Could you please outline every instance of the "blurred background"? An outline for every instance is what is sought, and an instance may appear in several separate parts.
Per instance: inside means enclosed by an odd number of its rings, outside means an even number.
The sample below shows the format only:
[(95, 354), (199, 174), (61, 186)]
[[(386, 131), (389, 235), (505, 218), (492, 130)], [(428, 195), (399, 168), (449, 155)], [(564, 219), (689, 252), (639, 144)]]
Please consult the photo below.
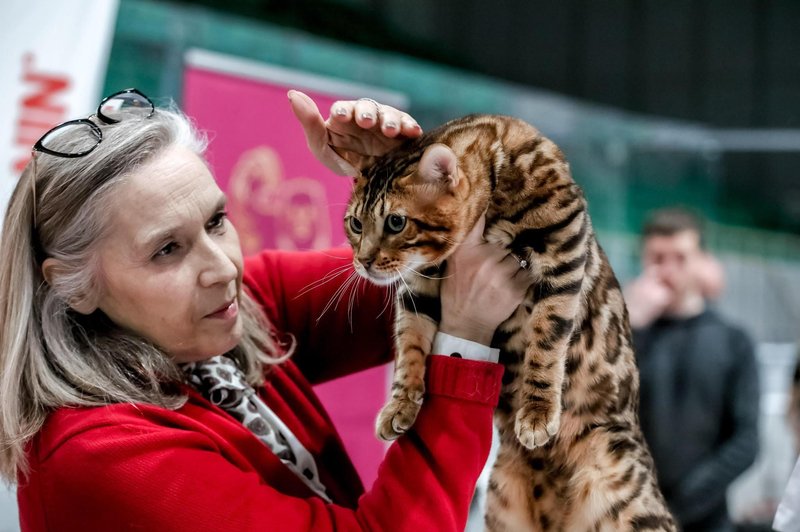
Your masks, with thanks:
[[(724, 265), (728, 287), (716, 304), (723, 315), (745, 328), (757, 343), (762, 387), (761, 453), (754, 466), (730, 489), (731, 513), (739, 522), (767, 523), (796, 458), (786, 416), (800, 320), (800, 83), (800, 2), (793, 0), (509, 0), (481, 1), (365, 0), (291, 1), (264, 0), (190, 1), (118, 0), (14, 1), (6, 24), (15, 25), (0, 41), (21, 51), (2, 74), (13, 108), (3, 129), (19, 138), (26, 106), (57, 101), (70, 87), (53, 85), (58, 66), (37, 64), (41, 76), (33, 75), (29, 52), (47, 38), (44, 21), (57, 8), (77, 12), (78, 21), (104, 10), (108, 29), (101, 42), (88, 45), (99, 51), (87, 101), (61, 119), (89, 115), (102, 95), (132, 86), (161, 101), (174, 99), (213, 137), (211, 157), (218, 179), (245, 203), (234, 216), (251, 238), (251, 251), (265, 245), (297, 249), (342, 244), (340, 221), (348, 186), (317, 167), (293, 168), (293, 159), (309, 157), (279, 145), (287, 130), (295, 149), (304, 148), (298, 128), (282, 125), (286, 87), (304, 88), (326, 105), (340, 97), (370, 96), (408, 110), (426, 129), (470, 112), (512, 114), (531, 122), (561, 146), (586, 193), (599, 237), (622, 283), (639, 273), (639, 228), (648, 211), (680, 203), (706, 216), (708, 246)], [(385, 381), (384, 371), (361, 377), (377, 391), (374, 403), (364, 402), (351, 385), (321, 390), (343, 432), (368, 486), (382, 451), (370, 432)], [(17, 530), (12, 494), (0, 506), (0, 530)], [(76, 42), (97, 28), (67, 26)], [(7, 164), (6, 191), (15, 181), (14, 164)], [(354, 413), (353, 402), (364, 408)]]

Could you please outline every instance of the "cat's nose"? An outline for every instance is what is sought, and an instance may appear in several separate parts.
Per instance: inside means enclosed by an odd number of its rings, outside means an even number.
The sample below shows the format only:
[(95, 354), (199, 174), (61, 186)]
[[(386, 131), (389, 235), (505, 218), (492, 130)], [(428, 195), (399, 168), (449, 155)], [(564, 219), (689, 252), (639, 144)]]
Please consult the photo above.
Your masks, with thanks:
[(365, 269), (369, 269), (372, 264), (374, 263), (375, 259), (375, 257), (361, 257), (360, 256), (359, 261)]

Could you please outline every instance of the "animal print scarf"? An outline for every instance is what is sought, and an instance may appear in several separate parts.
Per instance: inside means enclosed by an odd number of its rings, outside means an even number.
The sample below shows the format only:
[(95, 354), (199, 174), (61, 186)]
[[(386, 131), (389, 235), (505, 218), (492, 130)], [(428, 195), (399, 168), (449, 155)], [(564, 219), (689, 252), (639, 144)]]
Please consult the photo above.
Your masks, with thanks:
[(275, 454), (291, 470), (311, 489), (326, 501), (331, 502), (324, 485), (320, 482), (317, 468), (313, 457), (297, 439), (290, 430), (264, 402), (246, 381), (243, 373), (232, 359), (221, 355), (199, 362), (188, 363), (181, 366), (191, 385), (213, 404), (223, 409), (245, 426)]

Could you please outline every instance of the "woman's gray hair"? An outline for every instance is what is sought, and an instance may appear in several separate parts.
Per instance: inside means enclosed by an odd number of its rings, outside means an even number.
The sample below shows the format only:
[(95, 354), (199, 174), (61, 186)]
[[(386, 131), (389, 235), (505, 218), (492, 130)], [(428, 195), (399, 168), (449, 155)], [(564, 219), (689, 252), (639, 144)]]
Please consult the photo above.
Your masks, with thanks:
[[(70, 304), (95, 292), (103, 281), (95, 264), (95, 246), (108, 228), (110, 200), (126, 177), (173, 146), (185, 147), (202, 157), (208, 142), (182, 113), (174, 109), (158, 109), (150, 118), (130, 117), (115, 125), (99, 124), (103, 138), (94, 151), (84, 157), (66, 158), (40, 153), (35, 155), (20, 177), (7, 209), (0, 239), (0, 460), (0, 475), (13, 484), (19, 472), (28, 474), (24, 445), (39, 431), (49, 413), (62, 406), (96, 406), (114, 403), (148, 403), (174, 409), (186, 402), (176, 385), (184, 379), (176, 363), (152, 343), (114, 325), (99, 309), (87, 317), (71, 309)], [(244, 333), (239, 345), (228, 353), (244, 370), (250, 383), (257, 385), (263, 381), (263, 365), (283, 361), (268, 323), (255, 302), (243, 291), (240, 304)], [(59, 274), (46, 283), (42, 275), (41, 262), (47, 256), (58, 260)], [(79, 142), (77, 131), (60, 134), (57, 140), (61, 147)]]

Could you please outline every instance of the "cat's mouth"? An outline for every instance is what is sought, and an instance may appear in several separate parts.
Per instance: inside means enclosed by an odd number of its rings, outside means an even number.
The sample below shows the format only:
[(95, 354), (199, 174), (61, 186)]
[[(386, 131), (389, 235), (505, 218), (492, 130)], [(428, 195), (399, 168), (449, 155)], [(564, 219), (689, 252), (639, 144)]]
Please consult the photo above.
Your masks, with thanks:
[(401, 274), (398, 271), (390, 272), (374, 270), (373, 268), (367, 269), (362, 265), (357, 264), (355, 269), (357, 273), (374, 284), (380, 286), (387, 286), (392, 285), (400, 281)]

